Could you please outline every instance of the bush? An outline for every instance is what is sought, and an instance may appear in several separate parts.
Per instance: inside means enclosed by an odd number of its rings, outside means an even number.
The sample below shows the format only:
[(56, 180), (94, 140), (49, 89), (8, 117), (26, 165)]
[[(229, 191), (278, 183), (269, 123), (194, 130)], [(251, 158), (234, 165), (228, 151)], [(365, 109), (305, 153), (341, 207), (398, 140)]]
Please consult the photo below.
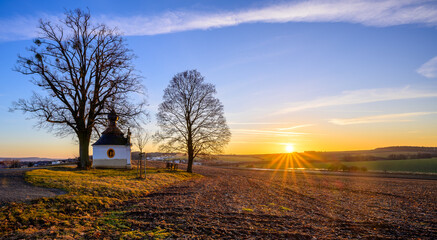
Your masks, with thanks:
[(330, 171), (338, 171), (357, 172), (361, 171), (363, 172), (367, 172), (367, 168), (365, 167), (352, 166), (348, 166), (344, 164), (339, 163), (337, 162), (338, 163), (333, 163), (330, 165), (329, 165), (327, 169)]
[(20, 168), (21, 166), (20, 161), (18, 160), (6, 160), (8, 161), (4, 161), (3, 163), (6, 167), (11, 168)]
[(343, 164), (341, 164), (341, 169), (340, 167), (341, 171), (349, 171), (350, 170), (349, 167)]
[(341, 168), (342, 164), (338, 163), (334, 163), (328, 166), (328, 170), (333, 171), (339, 171)]
[(360, 171), (360, 168), (356, 166), (350, 166), (349, 169), (350, 172), (356, 172)]

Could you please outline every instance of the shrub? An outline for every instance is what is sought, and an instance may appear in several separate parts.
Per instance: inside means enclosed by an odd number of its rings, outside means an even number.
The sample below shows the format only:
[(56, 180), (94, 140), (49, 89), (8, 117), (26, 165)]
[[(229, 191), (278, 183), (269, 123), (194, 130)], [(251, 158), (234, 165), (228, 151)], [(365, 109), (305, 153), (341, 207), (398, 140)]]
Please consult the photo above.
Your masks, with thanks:
[(350, 172), (357, 172), (361, 169), (359, 167), (355, 166), (350, 166), (349, 169)]
[(20, 168), (21, 166), (20, 161), (18, 160), (7, 160), (9, 161), (4, 161), (4, 163), (7, 167), (12, 168)]

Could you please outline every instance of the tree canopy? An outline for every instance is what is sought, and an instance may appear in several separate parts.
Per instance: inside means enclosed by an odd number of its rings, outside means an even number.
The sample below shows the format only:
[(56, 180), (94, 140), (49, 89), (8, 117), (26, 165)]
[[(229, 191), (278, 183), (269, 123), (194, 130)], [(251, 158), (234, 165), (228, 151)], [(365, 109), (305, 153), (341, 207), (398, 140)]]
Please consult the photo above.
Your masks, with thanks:
[(203, 154), (220, 153), (229, 141), (231, 136), (230, 131), (225, 119), (223, 106), (219, 99), (215, 98), (216, 90), (214, 84), (204, 83), (204, 78), (197, 70), (189, 70), (175, 75), (166, 89), (164, 90), (163, 101), (159, 106), (157, 116), (157, 120), (160, 130), (155, 135), (155, 140), (161, 143), (160, 150), (170, 152), (183, 152), (188, 154), (188, 164), (187, 171), (192, 173), (192, 167), (194, 159), (198, 156)]
[(39, 36), (28, 50), (29, 56), (19, 56), (15, 70), (23, 74), (34, 76), (31, 81), (42, 90), (35, 94), (29, 99), (21, 99), (14, 104), (13, 109), (32, 114), (38, 120), (40, 125), (46, 127), (60, 135), (74, 134), (78, 137), (79, 143), (81, 168), (90, 168), (89, 153), (89, 145), (92, 132), (97, 133), (106, 122), (106, 115), (112, 107), (125, 123), (136, 124), (138, 119), (145, 115), (145, 101), (135, 102), (131, 99), (134, 93), (143, 94), (143, 87), (139, 77), (135, 72), (132, 62), (134, 55), (127, 47), (124, 39), (115, 29), (111, 29), (104, 25), (92, 23), (90, 12), (78, 10), (66, 11), (64, 19), (57, 23), (40, 20), (39, 30)]

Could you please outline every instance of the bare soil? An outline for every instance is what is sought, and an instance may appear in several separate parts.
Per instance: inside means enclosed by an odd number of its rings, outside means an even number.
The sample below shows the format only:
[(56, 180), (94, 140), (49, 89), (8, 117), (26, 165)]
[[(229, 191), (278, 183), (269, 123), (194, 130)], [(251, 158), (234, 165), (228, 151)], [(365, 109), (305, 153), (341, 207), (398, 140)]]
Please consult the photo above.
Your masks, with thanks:
[(1, 206), (9, 202), (26, 201), (39, 198), (46, 197), (51, 197), (65, 193), (66, 192), (58, 189), (54, 189), (39, 187), (33, 185), (28, 183), (24, 180), (24, 176), (25, 172), (36, 168), (27, 168), (25, 169), (0, 169), (0, 206)]
[(138, 202), (131, 202), (122, 207), (126, 212), (126, 216), (134, 229), (145, 231), (152, 231), (161, 228), (172, 234), (170, 238), (221, 239), (352, 239), (409, 239), (413, 238), (428, 239), (437, 239), (437, 180), (429, 180), (394, 178), (323, 175), (296, 173), (252, 171), (195, 166), (194, 171), (206, 177), (180, 183), (151, 194)]

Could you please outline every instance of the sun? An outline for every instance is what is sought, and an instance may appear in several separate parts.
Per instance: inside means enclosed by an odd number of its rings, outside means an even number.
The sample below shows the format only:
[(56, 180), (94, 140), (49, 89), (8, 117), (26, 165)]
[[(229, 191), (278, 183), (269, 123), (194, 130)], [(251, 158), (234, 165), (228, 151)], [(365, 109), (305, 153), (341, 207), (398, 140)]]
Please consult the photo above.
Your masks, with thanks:
[(287, 144), (285, 147), (285, 151), (288, 153), (290, 153), (294, 151), (294, 148), (292, 144)]

